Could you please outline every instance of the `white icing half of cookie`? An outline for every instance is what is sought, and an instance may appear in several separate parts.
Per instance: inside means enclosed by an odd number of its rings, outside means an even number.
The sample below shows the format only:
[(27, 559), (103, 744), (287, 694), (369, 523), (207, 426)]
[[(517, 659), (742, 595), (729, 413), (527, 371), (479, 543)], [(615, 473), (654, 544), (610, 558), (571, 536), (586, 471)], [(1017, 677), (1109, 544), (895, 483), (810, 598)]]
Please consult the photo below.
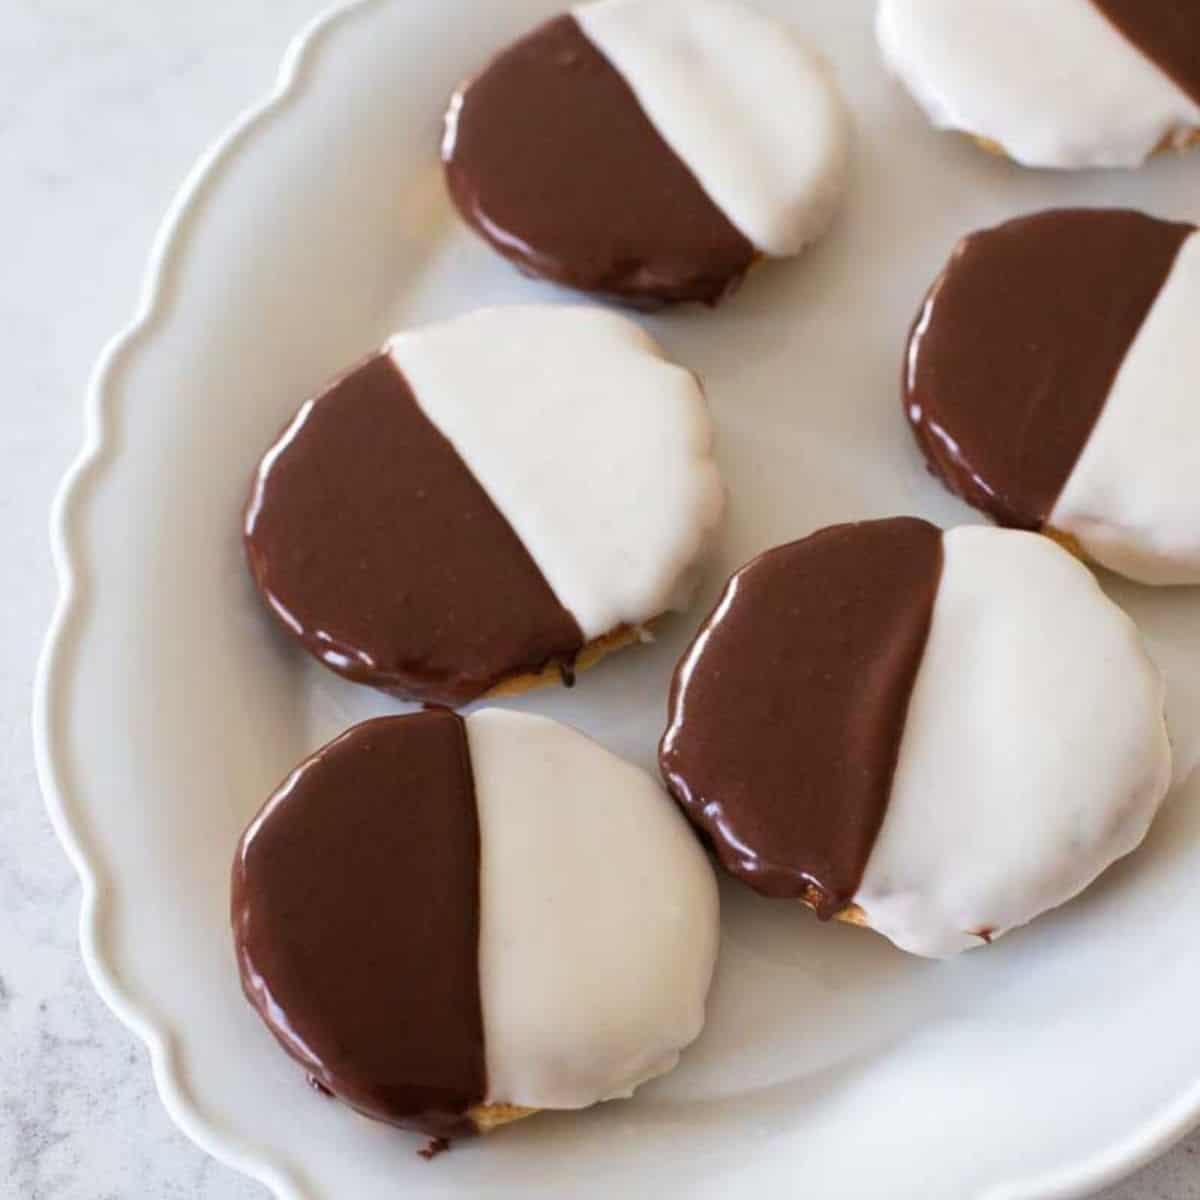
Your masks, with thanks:
[(479, 970), (489, 1091), (487, 1101), (541, 1108), (574, 1109), (631, 1093), (639, 1084), (669, 1070), (700, 1031), (717, 949), (718, 897), (712, 867), (681, 813), (654, 779), (567, 726), (537, 716), (487, 708), (465, 718), (476, 792), (481, 845)]
[(600, 308), (537, 306), (489, 308), (392, 338), (387, 347), (427, 417), (447, 438), (526, 547), (561, 604), (571, 612), (589, 641), (623, 626), (635, 627), (671, 608), (685, 608), (695, 584), (697, 563), (724, 508), (724, 491), (712, 453), (713, 433), (701, 387), (692, 373), (667, 361), (653, 339), (632, 321)]
[(1104, 595), (1089, 570), (1053, 542), (1034, 533), (966, 526), (945, 533), (943, 568), (925, 652), (914, 683), (888, 808), (856, 898), (872, 927), (911, 953), (940, 958), (983, 943), (1070, 899), (1141, 842), (1170, 783), (1171, 757), (1163, 716), (1163, 685), (1131, 620)]
[(1182, 245), (1171, 272), (1125, 357), (1099, 418), (1048, 519), (1048, 525), (1074, 536), (1091, 559), (1132, 578), (1150, 584), (1200, 584), (1200, 337), (1196, 337), (1200, 301), (1200, 235), (1192, 234)]
[(937, 127), (959, 130), (998, 143), (1011, 158), (1027, 166), (1074, 168), (1093, 166), (1128, 167), (1139, 165), (1163, 142), (1200, 126), (1200, 106), (1086, 0), (879, 0), (877, 36), (886, 63), (905, 84)]
[(626, 80), (652, 124), (730, 221), (756, 248), (772, 256), (794, 255), (823, 233), (836, 211), (847, 181), (849, 118), (828, 64), (781, 24), (734, 0), (598, 0), (571, 10), (586, 36)]

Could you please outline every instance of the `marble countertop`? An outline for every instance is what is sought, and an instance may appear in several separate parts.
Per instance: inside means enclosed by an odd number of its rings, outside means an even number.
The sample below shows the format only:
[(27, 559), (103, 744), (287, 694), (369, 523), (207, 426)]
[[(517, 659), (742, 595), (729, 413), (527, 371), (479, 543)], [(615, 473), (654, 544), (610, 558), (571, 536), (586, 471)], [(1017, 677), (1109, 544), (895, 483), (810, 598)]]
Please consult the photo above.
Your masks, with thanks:
[[(0, 432), (0, 551), (6, 585), (0, 594), (0, 793), (0, 1194), (20, 1200), (266, 1200), (263, 1189), (210, 1160), (174, 1129), (156, 1098), (146, 1053), (103, 1007), (86, 978), (75, 940), (80, 887), (44, 816), (34, 771), (27, 715), (36, 654), (55, 592), (45, 520), (54, 489), (81, 438), (81, 401), (90, 366), (105, 341), (132, 313), (147, 248), (175, 188), (198, 153), (245, 105), (267, 89), (291, 33), (324, 4), (319, 0), (117, 0), (7, 0), (0, 21), (0, 201), (5, 265), (0, 294), (0, 351), (9, 379)], [(1104, 1200), (1186, 1200), (1200, 1197), (1200, 1134), (1106, 1195)]]

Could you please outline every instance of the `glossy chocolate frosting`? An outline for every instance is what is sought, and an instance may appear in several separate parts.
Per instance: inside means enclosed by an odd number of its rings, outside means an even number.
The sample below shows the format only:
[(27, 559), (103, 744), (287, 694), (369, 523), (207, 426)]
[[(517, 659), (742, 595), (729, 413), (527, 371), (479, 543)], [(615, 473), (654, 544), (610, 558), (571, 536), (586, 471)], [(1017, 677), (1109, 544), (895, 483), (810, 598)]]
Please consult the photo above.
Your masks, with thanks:
[(1004, 525), (1037, 530), (1046, 520), (1094, 428), (1122, 362), (1193, 227), (1118, 209), (1061, 209), (1038, 213), (965, 237), (930, 292), (910, 335), (904, 370), (904, 404), (914, 432), (933, 472), (954, 492)]
[(575, 619), (564, 609), (520, 540), (449, 442), (425, 416), (391, 357), (380, 353), (350, 372), (304, 409), (264, 459), (245, 516), (245, 545), (251, 572), (270, 608), (314, 656), (343, 676), (405, 697), (452, 705), (468, 702), (507, 678), (557, 663), (569, 670), (584, 640)]
[(1200, 6), (1193, 0), (1091, 0), (1095, 5), (1123, 35), (1196, 101), (1200, 103)]
[(557, 16), (504, 51), (462, 89), (449, 114), (443, 153), (448, 189), (463, 218), (499, 251), (528, 273), (640, 306), (691, 300), (715, 303), (739, 281), (755, 257), (755, 248), (727, 218), (649, 121), (625, 79), (589, 40), (573, 16)]
[(660, 767), (669, 788), (691, 820), (706, 834), (725, 868), (766, 896), (806, 899), (826, 919), (852, 902), (885, 814), (912, 687), (926, 642), (943, 561), (940, 529), (911, 517), (829, 527), (802, 541), (770, 550), (737, 572), (676, 671), (671, 692), (668, 727), (660, 748)]
[(232, 926), (244, 992), (277, 1039), (321, 1087), (369, 1116), (440, 1137), (474, 1133), (466, 1111), (485, 1097), (487, 1084), (478, 966), (480, 844), (472, 773), (464, 725), (452, 712), (434, 711), (370, 721), (352, 729), (309, 759), (284, 783), (246, 832), (237, 852), (232, 879)]

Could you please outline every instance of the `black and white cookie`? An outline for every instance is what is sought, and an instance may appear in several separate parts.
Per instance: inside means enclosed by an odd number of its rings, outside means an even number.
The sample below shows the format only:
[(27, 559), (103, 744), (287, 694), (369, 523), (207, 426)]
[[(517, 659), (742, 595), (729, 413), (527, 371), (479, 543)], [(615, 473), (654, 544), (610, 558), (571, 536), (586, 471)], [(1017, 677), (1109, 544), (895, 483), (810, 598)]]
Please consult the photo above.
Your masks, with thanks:
[(1169, 784), (1172, 764), (1163, 715), (1163, 686), (1131, 620), (1103, 594), (1090, 571), (1050, 539), (1020, 531), (964, 526), (944, 533), (921, 519), (899, 518), (827, 528), (802, 541), (769, 551), (737, 572), (677, 669), (659, 762), (670, 789), (729, 871), (766, 896), (805, 900), (823, 917), (838, 915), (872, 927), (909, 952), (940, 958), (989, 941), (1069, 899), (1141, 842)]
[(918, 313), (905, 355), (904, 406), (931, 469), (954, 491), (1004, 525), (1043, 530), (1115, 571), (1149, 584), (1200, 583), (1200, 491), (1195, 482), (1200, 450), (1200, 340), (1194, 335), (1200, 300), (1200, 240), (1193, 225), (1163, 221), (1130, 210), (1072, 209), (1046, 211), (972, 234), (961, 242)]
[(345, 677), (407, 697), (451, 705), (571, 674), (609, 650), (639, 639), (646, 622), (689, 601), (701, 555), (723, 509), (724, 493), (712, 455), (712, 431), (701, 387), (692, 373), (667, 361), (649, 335), (618, 314), (591, 308), (515, 307), (484, 310), (401, 335), (306, 404), (262, 461), (245, 516), (244, 541), (253, 578), (272, 611), (315, 657)]
[(825, 231), (841, 198), (847, 173), (847, 114), (825, 63), (784, 27), (734, 0), (595, 0), (554, 18), (502, 52), (452, 97), (442, 153), (449, 192), (464, 219), (500, 252), (528, 273), (641, 306), (693, 300), (715, 303), (735, 286), (758, 256), (793, 256)]
[(369, 1116), (444, 1138), (484, 1131), (538, 1109), (576, 1109), (630, 1094), (643, 1082), (670, 1070), (701, 1029), (717, 944), (718, 900), (712, 869), (686, 822), (653, 778), (566, 726), (535, 716), (485, 709), (466, 718), (439, 710), (364, 722), (322, 749), (293, 772), (246, 830), (233, 869), (232, 924), (245, 995), (278, 1040), (321, 1087)]
[(1200, 5), (1162, 0), (970, 0), (969, 9), (962, 0), (879, 0), (878, 37), (885, 60), (915, 96), (936, 126), (965, 132), (1027, 166), (1068, 168), (1137, 166), (1159, 149), (1190, 144), (1200, 137)]

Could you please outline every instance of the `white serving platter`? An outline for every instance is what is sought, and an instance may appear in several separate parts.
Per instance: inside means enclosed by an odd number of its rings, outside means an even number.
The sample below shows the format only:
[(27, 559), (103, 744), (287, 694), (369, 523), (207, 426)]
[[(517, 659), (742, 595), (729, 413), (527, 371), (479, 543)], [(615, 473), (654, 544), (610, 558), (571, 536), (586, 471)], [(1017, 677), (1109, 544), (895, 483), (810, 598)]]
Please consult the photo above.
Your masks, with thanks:
[[(575, 298), (521, 278), (456, 223), (442, 190), (437, 154), (441, 110), (453, 85), (501, 43), (556, 8), (545, 0), (365, 0), (315, 22), (292, 47), (272, 97), (244, 117), (194, 169), (151, 256), (141, 310), (99, 363), (88, 402), (88, 440), (54, 510), (54, 545), (63, 591), (40, 671), (35, 726), (48, 809), (83, 881), (82, 948), (102, 997), (146, 1041), (165, 1106), (190, 1137), (288, 1200), (686, 1196), (692, 1199), (817, 1195), (833, 1200), (1038, 1200), (1087, 1194), (1159, 1152), (1200, 1117), (1200, 789), (1180, 788), (1143, 849), (1076, 902), (996, 944), (942, 965), (908, 958), (868, 932), (818, 925), (806, 912), (723, 886), (723, 949), (706, 1032), (675, 1073), (621, 1102), (576, 1115), (543, 1115), (424, 1163), (414, 1137), (367, 1121), (310, 1090), (240, 997), (227, 924), (228, 865), (241, 828), (293, 762), (353, 721), (398, 705), (322, 672), (276, 633), (253, 593), (241, 560), (238, 516), (255, 461), (301, 399), (396, 328), (488, 303)], [(768, 7), (821, 45), (833, 61), (856, 115), (855, 171), (850, 201), (830, 237), (799, 261), (757, 269), (739, 295), (715, 312), (691, 307), (647, 320), (671, 354), (699, 371), (711, 398), (733, 504), (697, 609), (668, 624), (656, 645), (614, 656), (569, 691), (541, 692), (514, 703), (576, 724), (615, 750), (651, 766), (672, 665), (727, 573), (755, 552), (833, 521), (908, 512), (949, 524), (975, 519), (927, 476), (902, 421), (897, 388), (902, 343), (919, 298), (956, 238), (968, 229), (1051, 204), (1130, 204), (1166, 216), (1200, 219), (1200, 157), (1159, 160), (1140, 173), (1059, 175), (1021, 171), (929, 128), (877, 61), (868, 4), (774, 0)], [(1168, 677), (1181, 777), (1200, 756), (1200, 593), (1107, 583), (1142, 625)]]

